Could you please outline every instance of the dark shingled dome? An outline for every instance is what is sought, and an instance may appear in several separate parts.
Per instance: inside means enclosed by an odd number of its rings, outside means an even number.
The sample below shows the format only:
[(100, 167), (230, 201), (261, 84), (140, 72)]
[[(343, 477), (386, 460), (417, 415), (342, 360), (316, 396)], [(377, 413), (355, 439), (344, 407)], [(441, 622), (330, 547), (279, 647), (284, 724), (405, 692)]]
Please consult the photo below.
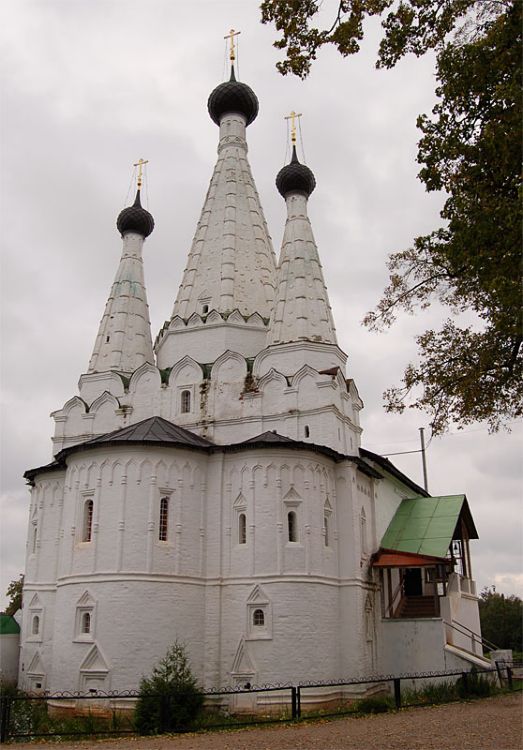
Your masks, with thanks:
[(154, 220), (151, 214), (141, 206), (140, 197), (140, 190), (138, 190), (136, 196), (135, 201), (133, 205), (122, 210), (117, 219), (117, 227), (122, 236), (127, 232), (135, 232), (141, 235), (145, 238), (150, 235), (154, 228)]
[(284, 197), (291, 192), (299, 192), (305, 194), (308, 198), (315, 188), (316, 184), (315, 178), (311, 170), (305, 165), (301, 164), (298, 160), (295, 146), (293, 146), (292, 161), (280, 170), (276, 178), (276, 185), (279, 192)]
[(226, 113), (237, 112), (243, 114), (246, 119), (246, 125), (251, 124), (257, 116), (259, 108), (258, 100), (255, 94), (250, 87), (243, 83), (236, 81), (233, 68), (231, 68), (231, 76), (229, 81), (221, 84), (214, 89), (210, 95), (208, 101), (208, 109), (210, 117), (215, 123), (219, 125), (221, 117)]

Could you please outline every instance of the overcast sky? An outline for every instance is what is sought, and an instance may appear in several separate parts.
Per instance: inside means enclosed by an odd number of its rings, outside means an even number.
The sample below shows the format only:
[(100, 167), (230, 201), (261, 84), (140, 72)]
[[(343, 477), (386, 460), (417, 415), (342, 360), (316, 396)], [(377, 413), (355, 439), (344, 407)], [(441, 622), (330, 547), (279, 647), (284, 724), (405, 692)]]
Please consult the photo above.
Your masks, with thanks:
[[(442, 195), (426, 194), (418, 180), (416, 116), (433, 108), (435, 82), (433, 57), (404, 59), (393, 71), (376, 71), (374, 65), (380, 33), (379, 24), (368, 25), (368, 38), (360, 54), (345, 60), (332, 50), (322, 50), (307, 81), (280, 76), (274, 67), (281, 54), (271, 46), (277, 35), (273, 27), (261, 25), (257, 0), (4, 0), (1, 4), (0, 37), (3, 66), (1, 113), (2, 325), (1, 335), (2, 435), (1, 511), (2, 517), (0, 594), (23, 569), (29, 495), (22, 477), (24, 470), (51, 461), (52, 412), (77, 393), (78, 376), (86, 370), (100, 320), (122, 249), (114, 221), (126, 202), (133, 162), (148, 158), (148, 200), (157, 226), (145, 245), (145, 271), (154, 336), (171, 311), (216, 157), (218, 130), (205, 111), (209, 92), (224, 79), (224, 36), (231, 27), (239, 30), (239, 73), (261, 100), (259, 117), (248, 129), (249, 159), (277, 254), (283, 233), (286, 208), (273, 183), (286, 153), (286, 115), (292, 109), (301, 112), (305, 156), (317, 179), (309, 211), (325, 274), (341, 347), (349, 354), (348, 375), (354, 378), (366, 407), (361, 416), (364, 447), (383, 454), (418, 449), (420, 427), (428, 427), (428, 416), (412, 411), (402, 416), (385, 415), (381, 395), (387, 387), (399, 383), (404, 366), (417, 355), (413, 336), (441, 320), (441, 310), (401, 318), (387, 334), (372, 334), (360, 325), (364, 314), (376, 304), (387, 280), (385, 261), (388, 253), (408, 247), (413, 237), (438, 227)], [(489, 434), (482, 424), (432, 440), (428, 450), (429, 489), (434, 494), (467, 494), (481, 540), (472, 543), (474, 574), (480, 588), (494, 583), (499, 591), (523, 595), (521, 544), (521, 424), (514, 424), (512, 433)], [(421, 458), (417, 453), (390, 459), (422, 484)], [(333, 11), (331, 0), (326, 0), (323, 12)]]

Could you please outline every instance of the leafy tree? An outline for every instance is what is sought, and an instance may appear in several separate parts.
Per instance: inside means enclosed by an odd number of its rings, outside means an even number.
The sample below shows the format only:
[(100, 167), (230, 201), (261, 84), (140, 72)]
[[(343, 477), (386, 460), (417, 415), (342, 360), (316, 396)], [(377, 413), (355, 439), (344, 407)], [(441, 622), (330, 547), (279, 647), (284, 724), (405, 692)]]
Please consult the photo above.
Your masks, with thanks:
[(487, 587), (481, 593), (479, 603), (480, 618), (482, 635), (500, 648), (523, 652), (523, 601), (515, 595), (507, 596), (496, 592), (494, 587)]
[[(437, 330), (429, 330), (418, 336), (419, 363), (407, 365), (401, 386), (390, 388), (384, 395), (388, 411), (402, 412), (406, 405), (430, 412), (433, 433), (442, 433), (452, 421), (461, 427), (473, 421), (486, 421), (492, 430), (523, 414), (522, 320), (520, 298), (521, 228), (520, 134), (521, 112), (521, 4), (520, 0), (403, 0), (383, 19), (384, 36), (379, 49), (378, 67), (392, 67), (406, 52), (420, 55), (430, 48), (437, 49), (438, 102), (431, 118), (423, 114), (417, 121), (422, 134), (417, 161), (423, 165), (419, 176), (428, 191), (444, 190), (448, 196), (441, 214), (445, 224), (428, 235), (416, 238), (411, 248), (389, 256), (390, 281), (375, 311), (367, 314), (363, 323), (376, 331), (391, 325), (399, 311), (413, 312), (437, 301), (449, 307), (453, 315)], [(311, 0), (264, 0), (261, 19), (274, 22), (283, 35), (275, 46), (287, 49), (287, 59), (279, 65), (280, 70), (304, 77), (322, 44), (335, 44), (344, 56), (358, 51), (366, 16), (382, 14), (393, 6), (392, 0), (341, 0), (332, 29), (320, 30), (311, 25), (319, 4)], [(463, 325), (458, 316), (473, 313), (473, 321)]]
[(176, 641), (169, 649), (166, 655), (153, 669), (151, 677), (142, 679), (134, 718), (137, 731), (141, 734), (156, 734), (189, 729), (193, 725), (203, 705), (203, 695), (191, 670), (185, 647), (182, 643)]
[(5, 610), (5, 614), (12, 615), (22, 607), (22, 592), (24, 580), (24, 575), (20, 574), (19, 578), (11, 582), (7, 588), (6, 595), (9, 599), (9, 602)]

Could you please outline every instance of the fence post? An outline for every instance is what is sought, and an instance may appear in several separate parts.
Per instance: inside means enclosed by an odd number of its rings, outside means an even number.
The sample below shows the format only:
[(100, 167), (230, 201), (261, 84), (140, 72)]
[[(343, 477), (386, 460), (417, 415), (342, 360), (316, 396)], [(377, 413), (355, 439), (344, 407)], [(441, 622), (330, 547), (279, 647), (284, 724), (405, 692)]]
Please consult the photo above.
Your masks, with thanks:
[(10, 711), (11, 705), (11, 700), (10, 696), (4, 695), (0, 695), (0, 743), (6, 742), (8, 734), (9, 728)]
[(291, 689), (292, 712), (292, 719), (296, 719), (297, 717), (297, 690), (295, 686), (292, 686)]
[(469, 690), (468, 689), (468, 675), (467, 671), (462, 673), (463, 691), (465, 696), (468, 695)]
[(299, 685), (297, 688), (297, 718), (300, 719), (301, 717), (301, 688)]
[(503, 687), (503, 679), (501, 667), (501, 662), (497, 661), (495, 661), (495, 665), (498, 677), (500, 689), (501, 688)]
[(401, 709), (401, 682), (400, 678), (393, 678), (394, 688), (394, 697), (396, 709)]
[(507, 679), (509, 690), (513, 690), (513, 672), (511, 667), (507, 665), (506, 667), (507, 675)]

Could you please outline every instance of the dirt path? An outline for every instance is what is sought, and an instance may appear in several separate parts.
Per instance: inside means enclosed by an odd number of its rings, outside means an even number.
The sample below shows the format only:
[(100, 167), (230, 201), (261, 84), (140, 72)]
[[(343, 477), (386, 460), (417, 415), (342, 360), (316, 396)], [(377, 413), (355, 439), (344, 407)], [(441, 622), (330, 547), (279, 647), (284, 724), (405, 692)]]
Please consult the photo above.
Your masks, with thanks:
[[(134, 737), (101, 741), (80, 741), (54, 745), (59, 750), (77, 750), (91, 748), (98, 750), (406, 750), (523, 750), (522, 694), (518, 693), (464, 703), (409, 709), (393, 714), (384, 714), (366, 717), (329, 720), (294, 725), (274, 726), (233, 731), (151, 738)], [(11, 745), (18, 750), (41, 748), (41, 743)]]

